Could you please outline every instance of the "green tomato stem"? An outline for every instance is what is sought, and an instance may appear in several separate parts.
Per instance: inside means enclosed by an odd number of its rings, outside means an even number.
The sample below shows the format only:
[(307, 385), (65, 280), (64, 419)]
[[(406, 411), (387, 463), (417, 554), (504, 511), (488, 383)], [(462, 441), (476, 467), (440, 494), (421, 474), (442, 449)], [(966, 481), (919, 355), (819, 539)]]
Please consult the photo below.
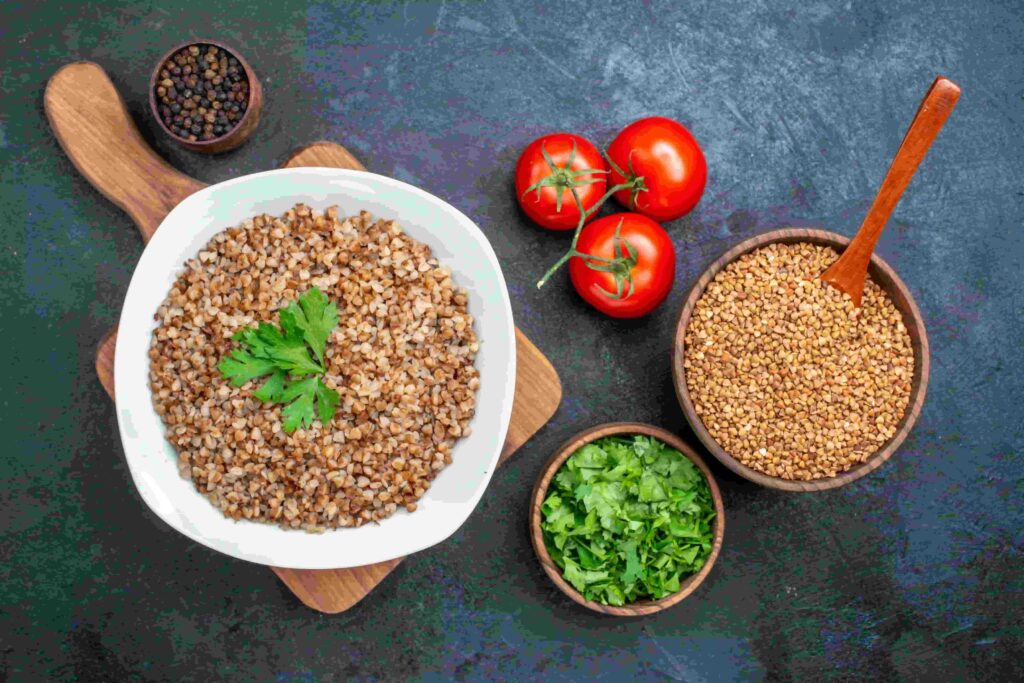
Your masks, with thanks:
[(559, 258), (554, 265), (550, 267), (536, 285), (538, 289), (542, 288), (550, 278), (556, 272), (567, 262), (574, 256), (579, 254), (576, 249), (578, 239), (586, 220), (586, 213), (576, 187), (570, 187), (570, 190), (577, 207), (580, 214), (580, 218), (574, 232), (569, 250)]
[[(569, 188), (580, 214), (580, 218), (574, 232), (570, 247), (545, 273), (536, 285), (538, 289), (542, 288), (553, 275), (566, 263), (574, 257), (580, 257), (589, 260), (607, 264), (621, 264), (627, 261), (622, 258), (609, 258), (583, 253), (577, 250), (577, 243), (588, 216), (597, 211), (614, 193), (624, 189), (635, 188), (636, 179), (628, 182), (618, 184), (609, 189), (591, 209), (585, 210), (575, 185)], [(631, 286), (628, 293), (632, 293), (632, 283), (629, 277), (630, 270), (635, 263), (627, 264), (626, 274)], [(638, 179), (642, 182), (642, 178)]]
[(635, 189), (635, 181), (630, 182), (626, 182), (615, 185), (605, 193), (597, 203), (584, 213), (588, 216), (597, 211), (603, 204), (606, 201), (618, 191), (626, 189)]

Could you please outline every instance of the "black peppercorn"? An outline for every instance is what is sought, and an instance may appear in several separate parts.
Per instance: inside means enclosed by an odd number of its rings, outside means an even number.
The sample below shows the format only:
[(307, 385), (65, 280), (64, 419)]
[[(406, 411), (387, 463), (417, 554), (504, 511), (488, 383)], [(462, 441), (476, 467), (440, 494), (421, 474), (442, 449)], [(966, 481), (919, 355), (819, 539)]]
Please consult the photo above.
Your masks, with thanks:
[(250, 89), (247, 77), (238, 59), (221, 48), (212, 45), (198, 44), (183, 48), (162, 64), (155, 90), (158, 115), (167, 129), (177, 136), (189, 140), (213, 140), (230, 132), (239, 124), (248, 106)]

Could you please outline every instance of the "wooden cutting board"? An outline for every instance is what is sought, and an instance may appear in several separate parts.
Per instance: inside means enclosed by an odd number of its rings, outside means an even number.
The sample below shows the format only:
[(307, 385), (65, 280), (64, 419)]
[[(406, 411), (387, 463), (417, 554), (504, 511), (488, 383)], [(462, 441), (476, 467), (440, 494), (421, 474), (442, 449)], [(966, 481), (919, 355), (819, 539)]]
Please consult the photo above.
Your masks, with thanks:
[[(97, 190), (128, 213), (147, 242), (168, 212), (183, 199), (207, 185), (173, 169), (144, 142), (107, 74), (97, 64), (82, 62), (64, 66), (49, 80), (44, 97), (44, 109), (55, 135), (72, 162)], [(547, 358), (516, 328), (517, 360), (516, 392), (511, 419), (500, 462), (504, 462), (550, 419), (561, 400), (561, 382)], [(405, 558), (356, 568), (329, 570), (272, 569), (305, 605), (326, 613), (343, 612), (361, 600)], [(316, 142), (295, 151), (282, 167), (330, 167), (365, 170), (358, 160), (341, 146), (330, 142)], [(101, 340), (96, 357), (96, 371), (104, 388), (113, 399), (116, 327)], [(168, 467), (169, 476), (177, 476), (175, 469)]]

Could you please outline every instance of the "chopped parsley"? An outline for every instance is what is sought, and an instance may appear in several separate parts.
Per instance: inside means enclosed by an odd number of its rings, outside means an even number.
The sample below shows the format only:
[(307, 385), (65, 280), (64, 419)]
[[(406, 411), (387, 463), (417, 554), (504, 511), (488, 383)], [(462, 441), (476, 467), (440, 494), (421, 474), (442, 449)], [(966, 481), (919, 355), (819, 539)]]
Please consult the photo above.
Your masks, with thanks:
[(626, 438), (608, 436), (581, 447), (567, 459), (553, 479), (542, 507), (541, 527), (549, 554), (562, 571), (564, 578), (587, 599), (610, 605), (621, 605), (643, 599), (659, 599), (678, 591), (682, 580), (705, 565), (712, 548), (715, 508), (707, 481), (699, 469), (681, 453), (654, 438), (638, 435)]

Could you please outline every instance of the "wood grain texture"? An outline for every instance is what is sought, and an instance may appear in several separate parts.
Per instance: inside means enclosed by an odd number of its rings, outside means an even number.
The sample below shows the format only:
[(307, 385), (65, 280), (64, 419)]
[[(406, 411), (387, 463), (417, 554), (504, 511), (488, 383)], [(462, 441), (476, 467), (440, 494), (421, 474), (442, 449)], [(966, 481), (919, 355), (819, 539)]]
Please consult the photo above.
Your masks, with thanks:
[[(142, 139), (107, 74), (96, 64), (85, 62), (64, 66), (48, 82), (43, 104), (53, 131), (69, 158), (97, 190), (127, 212), (135, 222), (145, 241), (149, 239), (170, 210), (188, 196), (206, 185), (179, 172), (158, 157)], [(556, 372), (540, 351), (516, 328), (517, 356), (517, 388), (507, 437), (499, 462), (503, 462), (551, 418), (561, 400), (561, 385)], [(348, 609), (362, 599), (401, 562), (400, 558), (374, 565), (338, 570), (300, 570), (273, 568), (277, 574), (305, 605), (323, 612), (336, 613)], [(300, 148), (288, 158), (282, 167), (329, 167), (365, 170), (361, 163), (343, 147), (323, 140)], [(107, 393), (114, 399), (114, 366), (116, 327), (106, 334), (98, 346), (95, 367), (100, 381)]]
[(839, 487), (861, 478), (878, 468), (892, 456), (909, 434), (920, 414), (926, 394), (930, 371), (930, 351), (925, 325), (919, 309), (905, 284), (890, 266), (877, 255), (872, 255), (867, 273), (887, 293), (902, 316), (910, 337), (915, 359), (915, 365), (907, 411), (901, 420), (893, 437), (865, 462), (834, 477), (808, 481), (789, 480), (764, 474), (744, 465), (724, 450), (710, 434), (697, 414), (686, 383), (684, 360), (685, 333), (695, 306), (706, 287), (724, 267), (742, 255), (768, 244), (806, 242), (829, 246), (842, 253), (850, 243), (849, 238), (825, 230), (805, 228), (786, 228), (771, 231), (744, 241), (726, 252), (707, 268), (695, 284), (684, 304), (677, 323), (672, 353), (672, 372), (677, 396), (687, 420), (707, 449), (724, 464), (742, 477), (766, 487), (788, 491), (819, 491)]
[[(724, 541), (725, 523), (724, 503), (717, 483), (703, 459), (679, 437), (663, 429), (643, 423), (620, 422), (599, 425), (581, 432), (562, 445), (547, 462), (534, 487), (531, 497), (529, 528), (532, 545), (544, 571), (560, 590), (578, 604), (603, 614), (634, 617), (657, 613), (677, 604), (695, 591), (709, 574), (720, 553)], [(707, 480), (716, 512), (712, 550), (705, 564), (699, 571), (682, 581), (679, 591), (662, 599), (639, 601), (622, 606), (606, 605), (588, 600), (563, 578), (561, 570), (552, 559), (545, 544), (541, 527), (541, 508), (551, 481), (566, 459), (585, 444), (607, 436), (642, 434), (656, 438), (678, 450), (698, 467)]]
[[(499, 464), (504, 462), (551, 418), (560, 403), (562, 391), (558, 376), (551, 364), (517, 327), (516, 333), (517, 367), (516, 394), (507, 435)], [(304, 570), (272, 567), (275, 573), (305, 605), (325, 613), (338, 613), (349, 609), (361, 600), (405, 558), (397, 558), (386, 562), (346, 569)], [(282, 167), (320, 166), (365, 170), (356, 158), (341, 146), (328, 142), (317, 142), (300, 149), (290, 156)], [(96, 357), (96, 372), (109, 396), (114, 397), (114, 382), (113, 367), (116, 342), (116, 327), (101, 340)]]
[[(326, 141), (318, 141), (297, 149), (282, 164), (281, 168), (306, 167), (330, 167), (365, 171), (365, 167), (347, 150), (338, 144)], [(101, 340), (97, 349), (95, 366), (97, 375), (106, 392), (113, 398), (115, 396), (113, 374), (117, 329), (115, 325)], [(520, 337), (529, 344), (542, 361), (537, 368), (552, 368), (547, 360), (517, 329), (517, 343)], [(531, 366), (534, 353), (526, 359), (526, 365)], [(196, 181), (199, 189), (206, 186)], [(510, 424), (510, 436), (513, 429)], [(560, 400), (560, 389), (557, 398)], [(528, 371), (535, 369), (530, 366)]]
[(142, 138), (115, 87), (101, 67), (91, 62), (77, 62), (62, 67), (49, 79), (44, 95), (44, 110), (56, 138), (74, 165), (98, 191), (126, 212), (134, 221), (147, 242), (168, 212), (186, 197), (203, 188), (205, 184), (179, 172), (154, 153)]
[[(193, 151), (209, 154), (219, 153), (233, 149), (244, 143), (254, 131), (259, 122), (263, 103), (262, 88), (253, 69), (238, 51), (224, 43), (207, 39), (199, 39), (179, 44), (167, 52), (157, 63), (150, 78), (149, 89), (149, 105), (151, 114), (156, 121), (160, 130), (175, 143)], [(197, 44), (204, 44), (217, 46), (236, 58), (244, 69), (249, 85), (249, 97), (246, 110), (237, 126), (224, 135), (213, 140), (204, 141), (198, 140), (193, 142), (173, 134), (165, 125), (159, 113), (156, 91), (156, 87), (163, 64), (169, 60), (182, 49)]]
[(960, 88), (950, 80), (940, 76), (934, 80), (919, 107), (876, 196), (855, 237), (839, 259), (822, 275), (821, 279), (849, 295), (856, 306), (860, 306), (866, 276), (874, 248), (891, 214), (920, 164), (952, 111), (960, 95)]
[[(507, 435), (499, 464), (504, 462), (551, 418), (561, 401), (562, 390), (558, 375), (547, 359), (517, 327), (516, 333), (517, 367), (516, 394)], [(397, 558), (386, 562), (346, 569), (306, 570), (272, 568), (275, 573), (305, 605), (325, 613), (338, 613), (349, 609), (361, 600), (405, 558)], [(282, 167), (320, 166), (366, 170), (344, 147), (328, 142), (317, 142), (300, 149), (290, 156)], [(96, 372), (109, 396), (114, 397), (114, 381), (113, 368), (116, 340), (116, 327), (101, 340), (96, 357)]]

